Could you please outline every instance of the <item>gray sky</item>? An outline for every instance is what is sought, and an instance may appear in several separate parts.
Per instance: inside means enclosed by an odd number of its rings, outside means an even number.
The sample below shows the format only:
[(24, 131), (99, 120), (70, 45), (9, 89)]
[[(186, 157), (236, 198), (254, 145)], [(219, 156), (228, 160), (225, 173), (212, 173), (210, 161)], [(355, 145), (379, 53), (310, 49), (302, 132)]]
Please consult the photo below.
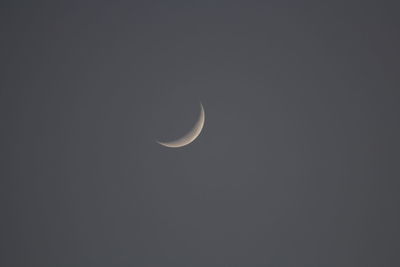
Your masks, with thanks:
[[(270, 266), (399, 266), (399, 192), (400, 80), (399, 76), (400, 44), (398, 6), (380, 1), (208, 1), (123, 1), (87, 3), (66, 1), (22, 2), (2, 1), (0, 13), (0, 65), (1, 179), (0, 266), (83, 266), (169, 266), (173, 267)], [(171, 149), (160, 146), (154, 140), (168, 140), (184, 135), (197, 120), (201, 100), (207, 117), (202, 135), (190, 145), (180, 149)]]

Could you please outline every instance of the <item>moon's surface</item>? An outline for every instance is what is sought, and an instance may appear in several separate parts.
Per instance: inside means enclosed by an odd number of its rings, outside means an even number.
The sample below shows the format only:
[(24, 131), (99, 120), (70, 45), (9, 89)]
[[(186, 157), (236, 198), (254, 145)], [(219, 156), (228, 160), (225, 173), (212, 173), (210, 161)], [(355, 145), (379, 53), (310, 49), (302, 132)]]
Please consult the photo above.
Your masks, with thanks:
[(163, 142), (157, 141), (157, 143), (166, 147), (175, 148), (182, 147), (187, 145), (194, 141), (200, 134), (203, 128), (205, 121), (205, 114), (204, 109), (201, 103), (200, 104), (201, 109), (198, 121), (196, 123), (191, 130), (187, 134), (180, 138), (176, 140), (168, 142)]

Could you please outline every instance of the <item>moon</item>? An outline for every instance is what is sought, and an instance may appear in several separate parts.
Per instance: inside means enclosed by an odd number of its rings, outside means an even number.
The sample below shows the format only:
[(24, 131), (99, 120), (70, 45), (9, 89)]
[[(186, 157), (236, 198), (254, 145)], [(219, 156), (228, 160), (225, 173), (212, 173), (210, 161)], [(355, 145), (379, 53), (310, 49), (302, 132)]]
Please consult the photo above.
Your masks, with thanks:
[(176, 140), (168, 142), (163, 142), (157, 141), (160, 145), (171, 148), (177, 148), (185, 146), (193, 142), (200, 134), (203, 128), (205, 121), (205, 114), (204, 109), (201, 103), (200, 102), (200, 107), (201, 109), (199, 117), (196, 123), (193, 127), (187, 134), (180, 138)]

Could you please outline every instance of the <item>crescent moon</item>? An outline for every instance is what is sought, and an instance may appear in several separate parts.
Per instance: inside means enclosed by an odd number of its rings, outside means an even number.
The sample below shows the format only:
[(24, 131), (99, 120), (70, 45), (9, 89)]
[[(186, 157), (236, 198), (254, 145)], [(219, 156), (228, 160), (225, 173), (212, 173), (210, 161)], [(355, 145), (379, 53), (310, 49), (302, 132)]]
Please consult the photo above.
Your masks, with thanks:
[(205, 114), (204, 109), (201, 103), (200, 102), (200, 107), (201, 109), (198, 121), (196, 123), (191, 130), (187, 134), (180, 138), (176, 140), (168, 142), (163, 142), (157, 141), (160, 145), (171, 148), (176, 148), (185, 146), (189, 144), (195, 140), (200, 134), (203, 128), (205, 121)]

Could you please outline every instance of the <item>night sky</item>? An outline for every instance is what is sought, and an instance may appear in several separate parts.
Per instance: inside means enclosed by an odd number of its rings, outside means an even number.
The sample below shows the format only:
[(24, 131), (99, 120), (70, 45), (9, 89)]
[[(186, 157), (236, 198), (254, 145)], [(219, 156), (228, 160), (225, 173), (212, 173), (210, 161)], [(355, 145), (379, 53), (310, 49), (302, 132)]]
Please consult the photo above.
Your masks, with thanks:
[[(311, 267), (400, 266), (400, 104), (400, 29), (399, 5), (392, 1), (275, 1), (1, 1), (0, 9), (0, 266), (21, 267), (245, 267), (278, 266)], [(202, 133), (193, 143), (181, 148), (165, 148), (155, 140), (172, 140), (186, 134), (198, 118), (200, 101), (204, 107), (206, 119)]]

